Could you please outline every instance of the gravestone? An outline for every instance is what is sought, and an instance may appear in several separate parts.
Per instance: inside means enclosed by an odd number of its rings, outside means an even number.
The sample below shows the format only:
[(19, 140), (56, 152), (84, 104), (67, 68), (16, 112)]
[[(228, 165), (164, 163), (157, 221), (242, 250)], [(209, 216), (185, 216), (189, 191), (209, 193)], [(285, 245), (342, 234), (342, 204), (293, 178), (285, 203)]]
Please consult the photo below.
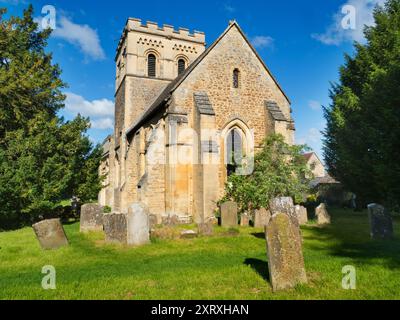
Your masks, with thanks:
[(286, 213), (278, 213), (273, 215), (268, 225), (265, 229), (266, 233), (268, 264), (271, 283), (274, 291), (289, 289), (294, 287), (299, 284), (307, 283), (307, 278), (305, 270), (304, 261), (302, 250), (302, 242), (300, 234), (299, 225), (294, 222)]
[(184, 230), (183, 232), (182, 230), (180, 237), (183, 239), (192, 239), (197, 237), (198, 235), (198, 233), (196, 231), (192, 230)]
[(254, 215), (254, 227), (257, 228), (263, 228), (268, 225), (269, 222), (271, 218), (271, 214), (270, 211), (264, 208), (262, 208), (258, 210), (255, 210)]
[(150, 227), (151, 229), (156, 227), (158, 224), (158, 219), (156, 215), (152, 214), (150, 214), (149, 217), (149, 221)]
[(205, 236), (209, 236), (213, 235), (213, 232), (214, 224), (212, 220), (208, 220), (207, 222), (203, 223), (199, 223), (198, 226), (198, 233)]
[(61, 247), (66, 246), (69, 244), (63, 227), (61, 223), (60, 219), (48, 219), (50, 220), (45, 220), (35, 224), (32, 227), (41, 246), (44, 250), (51, 249), (57, 249)]
[(295, 208), (296, 215), (298, 219), (300, 225), (306, 225), (308, 221), (308, 217), (307, 208), (304, 208), (306, 207), (300, 205), (296, 205)]
[(391, 239), (393, 236), (393, 221), (391, 216), (387, 209), (385, 209), (382, 205), (376, 204), (369, 204), (368, 207), (368, 212), (370, 224), (371, 236), (374, 239)]
[(80, 232), (101, 231), (103, 231), (103, 218), (104, 212), (103, 214), (104, 207), (97, 204), (86, 204), (81, 207), (80, 224)]
[(271, 214), (274, 215), (280, 213), (284, 213), (288, 215), (295, 223), (299, 224), (298, 218), (296, 214), (293, 199), (290, 197), (277, 197), (270, 201), (270, 206)]
[(247, 214), (242, 214), (241, 217), (240, 222), (240, 226), (244, 227), (248, 227), (249, 226), (250, 218)]
[(231, 227), (233, 228), (238, 226), (238, 208), (236, 203), (231, 201), (227, 202), (226, 202), (221, 205), (221, 226), (224, 227)]
[(105, 235), (105, 239), (107, 243), (114, 243), (127, 244), (127, 218), (125, 214), (115, 213), (113, 214), (105, 214), (103, 218), (103, 223)]
[(135, 203), (128, 208), (127, 223), (127, 244), (130, 245), (138, 246), (150, 243), (150, 231), (149, 214), (147, 209), (144, 204), (140, 203)]
[(330, 224), (331, 222), (331, 218), (324, 203), (322, 203), (315, 209), (315, 213), (317, 218), (317, 221), (318, 225), (323, 225)]

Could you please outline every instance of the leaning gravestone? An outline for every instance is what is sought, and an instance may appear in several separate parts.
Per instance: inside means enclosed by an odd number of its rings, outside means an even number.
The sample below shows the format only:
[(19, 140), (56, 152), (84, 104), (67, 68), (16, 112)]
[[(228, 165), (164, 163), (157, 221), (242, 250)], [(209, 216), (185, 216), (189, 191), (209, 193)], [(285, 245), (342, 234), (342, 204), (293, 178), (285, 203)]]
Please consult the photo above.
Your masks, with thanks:
[(244, 227), (248, 227), (249, 225), (250, 219), (248, 215), (246, 214), (242, 214), (241, 217), (240, 222), (240, 226)]
[(237, 227), (238, 225), (238, 207), (236, 203), (231, 201), (227, 202), (226, 202), (221, 205), (221, 226), (224, 227)]
[(299, 229), (299, 225), (294, 222), (286, 213), (278, 213), (273, 215), (268, 225), (265, 229), (266, 231), (267, 248), (269, 272), (272, 285), (274, 291), (284, 290), (292, 288), (299, 284), (307, 283), (307, 278), (304, 264), (304, 260), (302, 250), (302, 242)]
[(368, 212), (370, 224), (371, 236), (374, 239), (391, 239), (393, 236), (393, 222), (392, 218), (389, 212), (382, 205), (376, 204), (369, 204), (368, 207)]
[(137, 246), (147, 244), (150, 242), (150, 229), (149, 214), (147, 208), (143, 204), (139, 203), (135, 203), (128, 209), (127, 222), (127, 244)]
[(113, 213), (115, 214), (105, 214), (103, 218), (103, 223), (105, 235), (105, 239), (107, 243), (116, 243), (127, 244), (127, 219), (125, 214)]
[(97, 204), (86, 204), (81, 207), (80, 224), (80, 232), (101, 231), (103, 231), (103, 225), (104, 207)]
[(268, 225), (269, 222), (271, 218), (271, 214), (270, 211), (264, 208), (262, 208), (258, 210), (255, 210), (254, 215), (254, 227), (257, 228), (263, 228)]
[(295, 208), (296, 215), (298, 219), (300, 225), (304, 225), (307, 224), (308, 220), (307, 208), (303, 207), (305, 206), (296, 205)]
[(61, 223), (60, 219), (48, 219), (50, 220), (45, 220), (35, 224), (32, 226), (39, 242), (42, 248), (46, 250), (49, 249), (56, 249), (69, 244), (63, 227)]
[(326, 206), (324, 203), (322, 203), (315, 209), (315, 213), (317, 218), (317, 221), (318, 225), (324, 225), (329, 224), (331, 223), (331, 219), (329, 214), (328, 213)]

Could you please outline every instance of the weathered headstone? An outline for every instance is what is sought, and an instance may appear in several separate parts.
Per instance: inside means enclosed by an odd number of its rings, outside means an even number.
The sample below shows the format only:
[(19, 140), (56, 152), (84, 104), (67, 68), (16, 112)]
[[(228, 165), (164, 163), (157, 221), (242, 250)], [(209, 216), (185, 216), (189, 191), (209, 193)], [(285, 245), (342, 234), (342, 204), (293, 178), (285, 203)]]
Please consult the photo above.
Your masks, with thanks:
[(221, 205), (221, 226), (224, 227), (231, 227), (233, 228), (238, 226), (238, 207), (236, 203), (231, 201), (227, 202), (226, 202)]
[(147, 244), (150, 242), (150, 231), (149, 214), (147, 209), (144, 204), (140, 203), (135, 203), (129, 207), (127, 218), (127, 244), (137, 246)]
[(255, 210), (254, 215), (254, 227), (257, 228), (263, 228), (268, 225), (269, 222), (271, 218), (271, 214), (270, 211), (264, 208), (262, 208), (258, 210)]
[(306, 207), (300, 205), (296, 205), (295, 208), (296, 215), (298, 219), (300, 225), (304, 225), (307, 224), (308, 220), (308, 217), (307, 208), (304, 208)]
[(103, 218), (103, 222), (106, 242), (111, 243), (116, 243), (127, 244), (127, 218), (125, 214), (116, 213), (112, 214), (105, 214)]
[(163, 216), (162, 219), (162, 224), (166, 226), (174, 226), (179, 225), (179, 220), (178, 216), (174, 215), (169, 215), (167, 216)]
[(104, 212), (103, 214), (104, 207), (101, 206), (97, 204), (86, 204), (81, 207), (80, 224), (80, 232), (101, 231), (103, 231), (103, 218)]
[(241, 217), (240, 222), (240, 226), (244, 227), (248, 227), (249, 226), (250, 218), (247, 214), (242, 214)]
[(376, 204), (369, 204), (368, 207), (368, 212), (370, 224), (371, 236), (374, 239), (391, 239), (393, 236), (393, 221), (391, 216), (387, 209), (385, 209), (382, 205)]
[(149, 220), (150, 228), (153, 228), (157, 226), (158, 224), (158, 219), (156, 215), (152, 214), (149, 215)]
[(197, 237), (198, 235), (198, 233), (196, 231), (192, 230), (185, 230), (181, 232), (181, 238), (184, 239), (192, 239)]
[(199, 223), (198, 226), (198, 233), (205, 236), (209, 236), (213, 235), (213, 233), (214, 225), (212, 220), (210, 220), (208, 221), (203, 223)]
[(322, 203), (315, 209), (315, 213), (317, 218), (317, 221), (318, 225), (323, 225), (330, 224), (331, 222), (331, 218), (324, 203)]
[(272, 199), (270, 202), (270, 206), (271, 214), (274, 215), (278, 213), (283, 213), (287, 214), (290, 218), (292, 218), (294, 222), (299, 223), (298, 218), (296, 214), (293, 199), (290, 197), (279, 197)]
[(304, 264), (304, 260), (302, 250), (302, 242), (299, 229), (299, 225), (294, 222), (286, 213), (278, 213), (273, 215), (268, 225), (265, 229), (266, 233), (268, 261), (269, 272), (273, 291), (283, 290), (292, 288), (299, 284), (307, 283), (307, 278)]
[(49, 249), (56, 249), (69, 244), (63, 227), (61, 223), (60, 219), (48, 219), (50, 220), (45, 220), (35, 224), (32, 226), (38, 240), (42, 248), (46, 250)]

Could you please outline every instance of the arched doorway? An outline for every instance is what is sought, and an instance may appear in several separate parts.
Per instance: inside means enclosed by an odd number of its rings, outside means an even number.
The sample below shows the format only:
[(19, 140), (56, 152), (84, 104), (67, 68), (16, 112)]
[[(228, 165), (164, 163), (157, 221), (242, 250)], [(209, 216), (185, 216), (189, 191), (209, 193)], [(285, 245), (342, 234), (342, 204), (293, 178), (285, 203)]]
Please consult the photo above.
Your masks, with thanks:
[(227, 176), (229, 176), (236, 172), (236, 171), (241, 164), (243, 157), (243, 148), (242, 133), (239, 128), (235, 128), (231, 129), (228, 134), (226, 140), (226, 158), (227, 172)]

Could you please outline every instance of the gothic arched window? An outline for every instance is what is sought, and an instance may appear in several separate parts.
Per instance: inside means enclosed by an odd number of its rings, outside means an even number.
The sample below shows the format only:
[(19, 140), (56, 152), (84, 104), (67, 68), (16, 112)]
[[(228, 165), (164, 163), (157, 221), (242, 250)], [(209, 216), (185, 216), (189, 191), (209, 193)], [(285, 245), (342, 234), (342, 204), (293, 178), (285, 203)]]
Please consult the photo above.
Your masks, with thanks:
[(156, 56), (153, 54), (149, 54), (148, 57), (148, 76), (151, 77), (156, 77)]
[(235, 128), (228, 133), (226, 144), (227, 156), (227, 172), (229, 176), (236, 172), (236, 169), (241, 165), (243, 157), (243, 144), (241, 132)]
[(185, 71), (186, 67), (186, 61), (183, 59), (179, 59), (178, 62), (178, 75), (179, 75)]
[(240, 73), (239, 69), (234, 69), (233, 74), (233, 88), (239, 88), (240, 77)]

